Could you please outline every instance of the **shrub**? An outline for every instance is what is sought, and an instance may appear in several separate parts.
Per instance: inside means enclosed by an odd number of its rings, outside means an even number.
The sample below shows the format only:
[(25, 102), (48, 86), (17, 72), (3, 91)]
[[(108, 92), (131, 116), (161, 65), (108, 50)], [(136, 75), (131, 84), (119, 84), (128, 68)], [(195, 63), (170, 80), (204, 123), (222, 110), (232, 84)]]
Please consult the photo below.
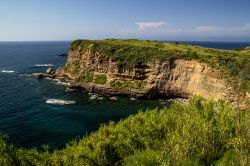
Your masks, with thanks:
[(94, 78), (93, 82), (96, 84), (106, 84), (107, 80), (106, 75), (102, 74), (100, 75), (95, 75)]
[(117, 80), (114, 80), (110, 82), (110, 85), (114, 88), (120, 90), (130, 90), (134, 89), (139, 90), (143, 90), (146, 84), (146, 82), (142, 80), (136, 80), (132, 81), (130, 80), (121, 79)]
[(93, 81), (94, 77), (94, 72), (93, 71), (85, 70), (86, 71), (81, 71), (81, 72), (78, 77), (77, 79), (82, 83), (89, 83)]

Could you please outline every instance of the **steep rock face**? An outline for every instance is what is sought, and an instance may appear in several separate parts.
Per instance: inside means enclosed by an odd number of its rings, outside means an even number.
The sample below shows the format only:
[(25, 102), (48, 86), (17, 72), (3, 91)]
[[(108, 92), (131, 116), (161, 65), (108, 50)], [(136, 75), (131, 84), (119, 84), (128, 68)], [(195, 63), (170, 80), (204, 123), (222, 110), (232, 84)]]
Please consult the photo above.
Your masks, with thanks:
[(231, 86), (222, 79), (220, 75), (206, 64), (196, 60), (178, 59), (173, 58), (163, 62), (155, 60), (145, 64), (138, 65), (133, 68), (128, 68), (118, 62), (114, 61), (109, 58), (107, 59), (103, 59), (98, 52), (92, 52), (88, 50), (83, 53), (80, 52), (79, 49), (70, 50), (68, 60), (65, 66), (57, 70), (56, 74), (58, 78), (65, 79), (75, 86), (84, 88), (89, 91), (106, 95), (126, 95), (132, 97), (153, 99), (151, 98), (174, 97), (178, 97), (187, 98), (194, 95), (200, 95), (205, 98), (220, 99), (228, 99), (232, 97), (231, 90)]
[(194, 60), (175, 59), (169, 61), (152, 65), (153, 70), (149, 75), (148, 79), (149, 85), (148, 89), (153, 89), (157, 91), (162, 94), (168, 94), (171, 96), (189, 97), (193, 95), (199, 95), (208, 98), (218, 99), (223, 98), (228, 98), (231, 87), (215, 72), (205, 63), (199, 63), (198, 61)]

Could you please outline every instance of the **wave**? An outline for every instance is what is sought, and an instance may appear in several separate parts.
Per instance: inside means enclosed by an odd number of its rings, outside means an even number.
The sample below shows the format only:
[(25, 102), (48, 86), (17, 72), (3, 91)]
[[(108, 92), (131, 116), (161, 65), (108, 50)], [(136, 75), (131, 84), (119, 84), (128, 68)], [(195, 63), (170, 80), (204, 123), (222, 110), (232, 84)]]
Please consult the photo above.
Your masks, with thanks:
[(96, 99), (101, 100), (105, 99), (103, 98), (105, 97), (99, 97)]
[(97, 95), (95, 94), (90, 94), (89, 100), (93, 100), (97, 99)]
[(68, 100), (54, 99), (49, 99), (45, 102), (48, 104), (60, 105), (64, 105), (75, 104), (75, 101)]
[(101, 96), (99, 96), (93, 93), (89, 93), (89, 97), (90, 95), (89, 100), (103, 100), (105, 98)]
[(37, 67), (53, 67), (55, 65), (51, 64), (37, 64), (33, 66)]
[(71, 92), (76, 90), (74, 89), (72, 89), (67, 87), (65, 91), (67, 92)]
[(14, 73), (16, 71), (10, 70), (3, 70), (0, 72), (5, 73)]
[(135, 101), (137, 99), (132, 97), (131, 96), (130, 100)]
[(111, 100), (117, 101), (118, 99), (118, 97), (116, 96), (112, 96), (114, 97), (110, 97), (110, 101)]
[(31, 77), (31, 75), (29, 74), (20, 74), (17, 76), (22, 77)]
[(54, 79), (52, 80), (56, 82), (53, 82), (57, 85), (70, 86), (71, 84), (67, 82), (63, 82), (58, 79)]

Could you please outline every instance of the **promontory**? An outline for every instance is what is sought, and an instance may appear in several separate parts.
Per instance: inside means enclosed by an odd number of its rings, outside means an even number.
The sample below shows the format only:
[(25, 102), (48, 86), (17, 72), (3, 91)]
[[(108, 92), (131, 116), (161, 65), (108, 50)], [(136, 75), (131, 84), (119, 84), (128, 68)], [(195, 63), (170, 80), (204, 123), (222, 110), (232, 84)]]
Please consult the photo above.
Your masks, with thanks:
[(173, 43), (165, 43), (156, 41), (134, 40), (107, 39), (105, 40), (77, 40), (72, 43), (68, 55), (68, 59), (66, 65), (55, 72), (55, 77), (71, 83), (75, 87), (80, 87), (90, 92), (105, 95), (119, 95), (137, 98), (153, 99), (158, 98), (176, 98), (174, 97), (188, 98), (195, 95), (198, 95), (208, 99), (221, 99), (232, 100), (236, 93), (246, 93), (250, 88), (249, 79), (250, 68), (249, 70), (250, 48), (248, 47), (236, 50), (223, 50), (199, 47), (177, 42)]

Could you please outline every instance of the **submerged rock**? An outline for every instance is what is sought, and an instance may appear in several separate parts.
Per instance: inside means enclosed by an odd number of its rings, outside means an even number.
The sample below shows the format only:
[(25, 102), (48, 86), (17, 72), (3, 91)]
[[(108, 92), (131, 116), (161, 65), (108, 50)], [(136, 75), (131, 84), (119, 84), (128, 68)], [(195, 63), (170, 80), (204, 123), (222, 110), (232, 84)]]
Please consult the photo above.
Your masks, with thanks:
[(64, 57), (69, 56), (66, 54), (59, 54), (55, 56)]
[(44, 78), (45, 76), (45, 74), (43, 73), (33, 73), (32, 76), (38, 79)]

